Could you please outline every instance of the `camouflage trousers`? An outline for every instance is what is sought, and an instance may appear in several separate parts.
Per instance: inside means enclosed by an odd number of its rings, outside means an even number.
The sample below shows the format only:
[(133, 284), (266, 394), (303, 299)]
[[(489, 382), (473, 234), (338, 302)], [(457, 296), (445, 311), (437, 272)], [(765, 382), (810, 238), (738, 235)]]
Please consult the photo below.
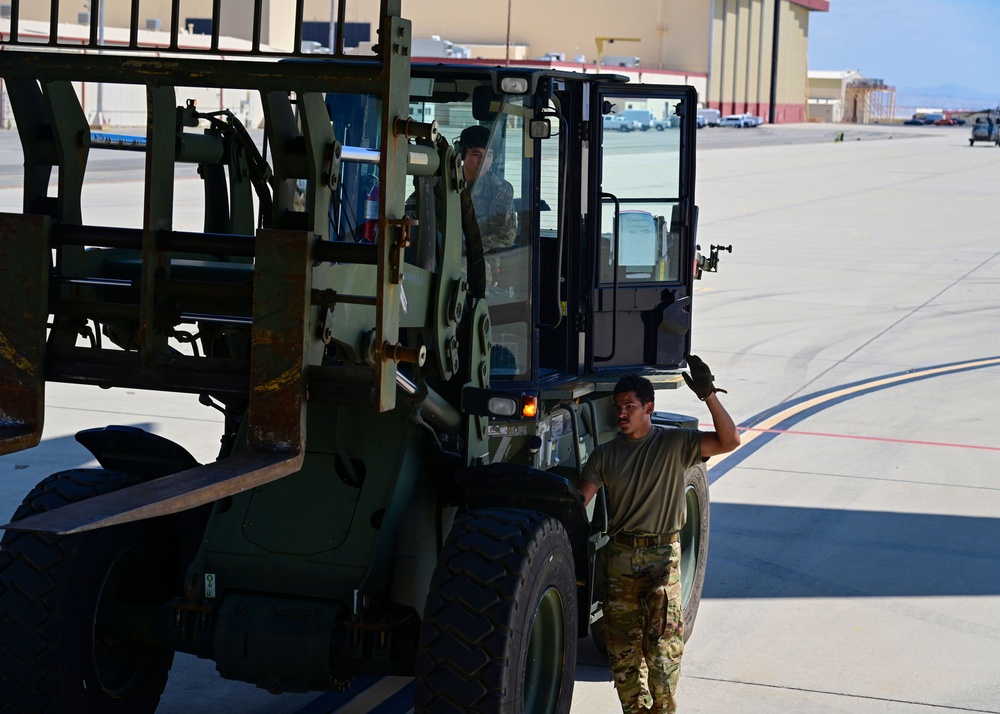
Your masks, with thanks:
[(683, 612), (681, 602), (680, 561), (680, 544), (675, 542), (661, 547), (633, 549), (612, 543), (604, 550), (605, 596), (603, 605), (606, 644), (609, 654), (610, 670), (625, 714), (677, 712), (676, 696), (683, 645)]

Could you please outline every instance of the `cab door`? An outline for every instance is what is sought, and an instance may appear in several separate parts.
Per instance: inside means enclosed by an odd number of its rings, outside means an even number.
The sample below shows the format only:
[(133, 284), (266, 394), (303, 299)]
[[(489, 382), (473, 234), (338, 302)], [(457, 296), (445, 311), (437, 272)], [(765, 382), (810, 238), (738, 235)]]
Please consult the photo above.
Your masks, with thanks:
[[(600, 85), (590, 106), (590, 173), (599, 179), (591, 184), (588, 211), (591, 238), (592, 288), (587, 362), (590, 369), (627, 366), (677, 368), (691, 348), (691, 304), (697, 211), (694, 198), (697, 94), (690, 86), (607, 84)], [(648, 116), (650, 121), (637, 121), (627, 116)]]

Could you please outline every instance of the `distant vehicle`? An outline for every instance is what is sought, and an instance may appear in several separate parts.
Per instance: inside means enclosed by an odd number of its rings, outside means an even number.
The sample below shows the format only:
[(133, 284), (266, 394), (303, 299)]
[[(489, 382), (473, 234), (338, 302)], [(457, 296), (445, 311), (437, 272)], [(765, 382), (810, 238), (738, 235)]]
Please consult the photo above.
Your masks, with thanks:
[(641, 127), (639, 122), (631, 119), (627, 119), (619, 115), (603, 115), (603, 128), (606, 130), (617, 130), (621, 132), (629, 132), (635, 130), (639, 130)]
[(945, 118), (943, 114), (939, 113), (930, 113), (924, 115), (923, 119), (925, 124), (937, 124), (941, 122)]
[(745, 114), (745, 116), (749, 122), (748, 126), (754, 127), (759, 126), (763, 124), (763, 118), (760, 116)]
[(716, 127), (720, 125), (721, 115), (719, 110), (711, 109), (697, 109), (697, 116), (704, 122), (702, 126)]
[(997, 122), (993, 117), (980, 117), (976, 119), (976, 123), (972, 126), (971, 135), (969, 141), (971, 147), (977, 142), (993, 142), (996, 146), (1000, 147), (1000, 127)]
[(700, 111), (696, 116), (696, 128), (700, 129), (708, 126), (706, 117), (702, 115)]
[(934, 121), (934, 125), (958, 125), (957, 121), (949, 117), (942, 117), (942, 118)]
[(719, 123), (720, 126), (731, 126), (739, 128), (750, 127), (756, 126), (751, 117), (745, 114), (734, 114), (723, 116)]
[(908, 119), (903, 122), (904, 125), (924, 125), (927, 123), (923, 117), (919, 117), (915, 116), (909, 119)]
[(618, 115), (628, 120), (632, 120), (638, 123), (640, 131), (646, 131), (653, 128), (659, 131), (672, 127), (672, 123), (670, 118), (663, 119), (657, 118), (651, 110), (645, 109), (628, 109), (623, 111)]

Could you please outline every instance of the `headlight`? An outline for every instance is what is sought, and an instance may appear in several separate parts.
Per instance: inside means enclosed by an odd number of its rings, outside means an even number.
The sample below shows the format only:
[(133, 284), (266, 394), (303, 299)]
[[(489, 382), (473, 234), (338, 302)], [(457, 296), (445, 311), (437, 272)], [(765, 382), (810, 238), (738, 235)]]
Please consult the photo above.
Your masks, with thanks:
[(489, 413), (494, 416), (503, 417), (512, 417), (518, 414), (519, 406), (518, 400), (512, 397), (502, 396), (495, 396), (488, 399), (487, 406)]
[(503, 93), (516, 95), (527, 94), (529, 89), (529, 82), (527, 78), (523, 77), (504, 77), (500, 79), (500, 88)]

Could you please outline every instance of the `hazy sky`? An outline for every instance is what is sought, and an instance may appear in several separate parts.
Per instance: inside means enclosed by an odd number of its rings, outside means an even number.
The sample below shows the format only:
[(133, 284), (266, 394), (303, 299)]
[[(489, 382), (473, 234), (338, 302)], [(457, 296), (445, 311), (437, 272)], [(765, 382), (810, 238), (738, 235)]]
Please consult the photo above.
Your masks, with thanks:
[(1000, 0), (830, 0), (830, 12), (810, 12), (809, 47), (809, 70), (858, 70), (866, 77), (883, 79), (887, 84), (900, 88), (929, 88), (951, 83), (993, 94), (1000, 100)]

